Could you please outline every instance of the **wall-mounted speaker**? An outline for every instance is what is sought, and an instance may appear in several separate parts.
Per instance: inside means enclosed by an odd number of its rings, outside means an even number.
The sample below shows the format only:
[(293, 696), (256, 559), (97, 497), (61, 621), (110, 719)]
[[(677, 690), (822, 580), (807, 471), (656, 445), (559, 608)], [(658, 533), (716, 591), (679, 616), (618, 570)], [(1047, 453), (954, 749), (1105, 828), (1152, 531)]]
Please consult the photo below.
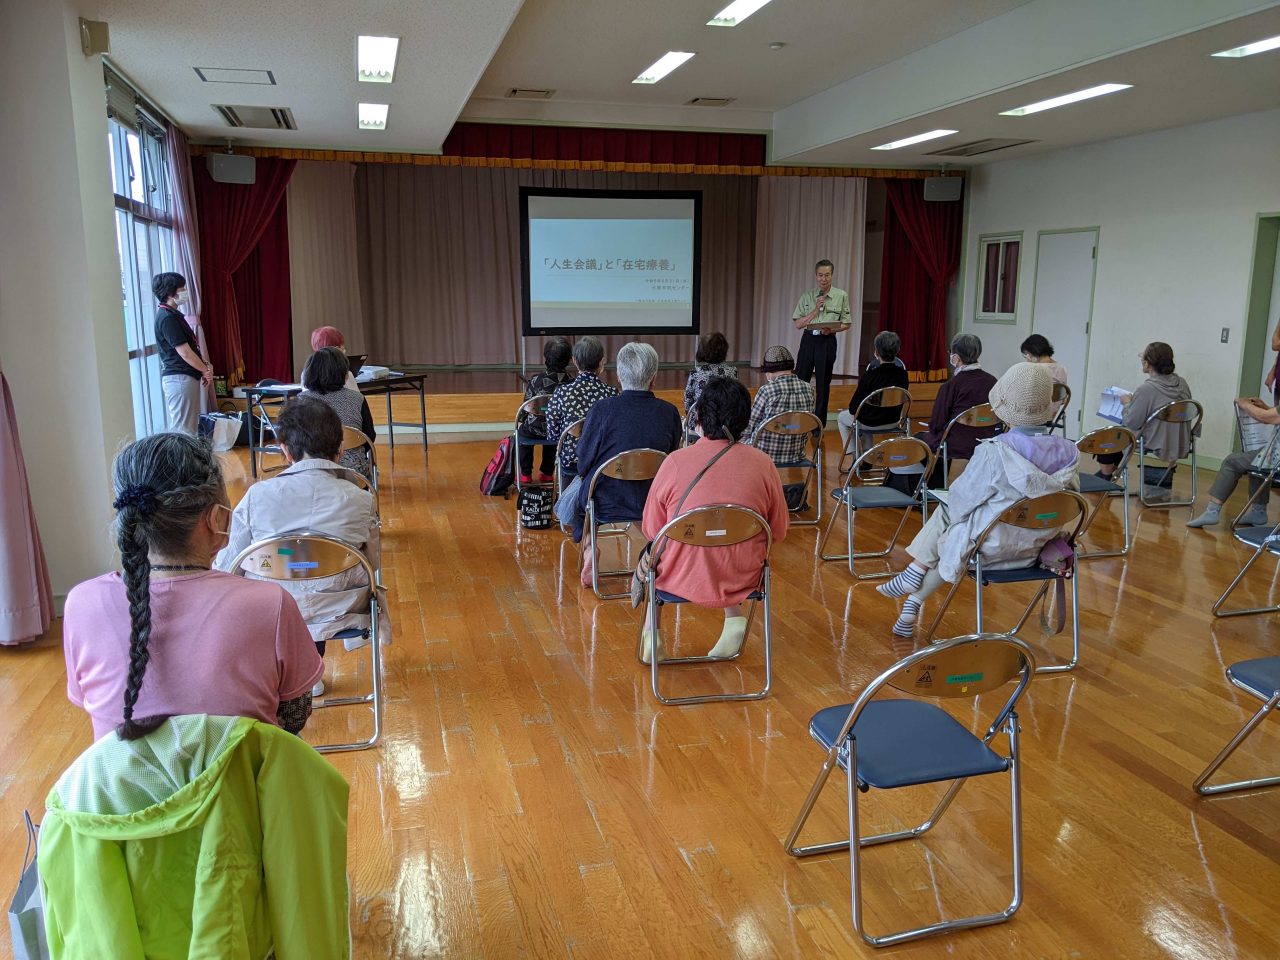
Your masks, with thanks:
[(82, 50), (85, 56), (91, 56), (110, 52), (109, 27), (108, 22), (100, 21), (93, 21), (80, 18), (79, 23), (81, 36)]
[(218, 183), (253, 184), (256, 179), (256, 160), (253, 156), (222, 153), (211, 153), (206, 155), (207, 169), (212, 179)]
[(955, 176), (937, 176), (924, 179), (924, 200), (932, 202), (951, 202), (958, 201), (962, 194), (964, 178)]

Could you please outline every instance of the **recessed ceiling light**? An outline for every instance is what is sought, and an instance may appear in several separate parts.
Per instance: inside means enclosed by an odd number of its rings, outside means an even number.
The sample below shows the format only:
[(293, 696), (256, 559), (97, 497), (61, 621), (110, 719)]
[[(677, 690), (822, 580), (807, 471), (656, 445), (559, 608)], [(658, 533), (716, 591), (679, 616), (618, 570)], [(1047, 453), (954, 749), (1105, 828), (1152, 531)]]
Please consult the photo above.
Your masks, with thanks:
[(706, 25), (714, 26), (733, 27), (742, 22), (755, 12), (767, 4), (771, 0), (735, 0), (709, 20)]
[(358, 36), (357, 53), (357, 80), (364, 82), (377, 82), (388, 83), (392, 82), (399, 41), (397, 37), (363, 36)]
[(948, 129), (938, 129), (871, 148), (877, 150), (892, 150), (954, 134), (959, 131)]
[(390, 105), (373, 103), (359, 103), (359, 129), (364, 130), (385, 130)]
[(1092, 87), (1050, 99), (1005, 111), (1001, 111), (1000, 115), (1011, 116), (1023, 116), (1036, 113), (1093, 98), (1132, 88), (1132, 85), (1110, 83)]
[(642, 84), (651, 84), (659, 81), (695, 55), (693, 52), (670, 51), (635, 78), (632, 82)]
[(1276, 36), (1242, 46), (1214, 53), (1210, 56), (1224, 58), (1240, 58), (1280, 48), (1280, 36)]

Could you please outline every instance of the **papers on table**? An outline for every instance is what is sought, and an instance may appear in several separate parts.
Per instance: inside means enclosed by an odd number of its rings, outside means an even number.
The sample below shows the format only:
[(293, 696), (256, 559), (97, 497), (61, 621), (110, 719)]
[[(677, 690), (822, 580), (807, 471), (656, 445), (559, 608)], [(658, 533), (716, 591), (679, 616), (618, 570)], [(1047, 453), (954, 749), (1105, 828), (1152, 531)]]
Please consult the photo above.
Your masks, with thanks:
[(1123, 424), (1125, 408), (1122, 398), (1132, 396), (1132, 392), (1118, 386), (1110, 386), (1102, 391), (1100, 406), (1098, 410), (1098, 416), (1104, 419), (1117, 424)]
[(1271, 440), (1275, 427), (1256, 420), (1237, 404), (1235, 410), (1243, 450), (1247, 452), (1253, 452), (1263, 449)]

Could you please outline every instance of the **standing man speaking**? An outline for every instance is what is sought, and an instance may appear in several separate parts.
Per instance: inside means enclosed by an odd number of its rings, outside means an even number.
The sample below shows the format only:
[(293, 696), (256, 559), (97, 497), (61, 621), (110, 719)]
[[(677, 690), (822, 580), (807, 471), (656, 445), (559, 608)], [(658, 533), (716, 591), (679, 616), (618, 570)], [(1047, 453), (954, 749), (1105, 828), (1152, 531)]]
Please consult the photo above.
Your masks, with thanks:
[(850, 306), (847, 291), (832, 287), (834, 266), (830, 260), (822, 259), (815, 264), (816, 287), (807, 291), (800, 297), (793, 315), (793, 324), (803, 332), (794, 374), (805, 383), (816, 373), (816, 400), (814, 412), (825, 427), (831, 381), (838, 345), (835, 335), (850, 328)]

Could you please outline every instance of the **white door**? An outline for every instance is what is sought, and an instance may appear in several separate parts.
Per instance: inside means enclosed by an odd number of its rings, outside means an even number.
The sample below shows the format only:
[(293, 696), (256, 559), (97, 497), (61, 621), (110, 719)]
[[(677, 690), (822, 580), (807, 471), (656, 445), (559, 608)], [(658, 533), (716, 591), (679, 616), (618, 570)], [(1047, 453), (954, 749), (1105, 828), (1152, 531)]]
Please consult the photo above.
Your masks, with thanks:
[(1086, 391), (1086, 373), (1098, 235), (1097, 229), (1041, 232), (1038, 239), (1032, 324), (1032, 331), (1046, 337), (1054, 347), (1056, 360), (1066, 367), (1072, 399), (1067, 418), (1067, 434), (1075, 438), (1083, 434), (1081, 412), (1091, 407)]

